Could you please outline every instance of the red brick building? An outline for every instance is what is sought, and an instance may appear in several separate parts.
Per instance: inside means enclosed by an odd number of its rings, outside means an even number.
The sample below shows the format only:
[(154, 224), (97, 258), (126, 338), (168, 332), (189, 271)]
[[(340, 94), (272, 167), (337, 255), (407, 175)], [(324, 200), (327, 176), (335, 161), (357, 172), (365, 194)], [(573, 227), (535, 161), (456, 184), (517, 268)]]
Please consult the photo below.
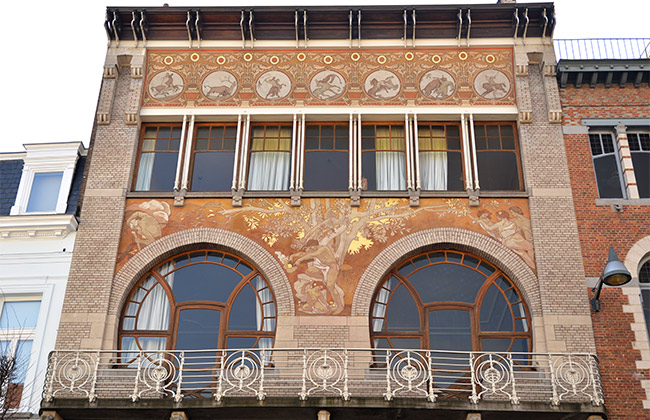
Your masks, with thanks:
[(650, 91), (648, 80), (650, 61), (647, 54), (648, 40), (588, 40), (581, 51), (573, 49), (578, 42), (559, 41), (557, 45), (561, 58), (558, 64), (565, 144), (584, 266), (589, 286), (594, 286), (606, 263), (608, 246), (612, 246), (633, 277), (633, 281), (620, 288), (605, 288), (601, 294), (602, 306), (601, 312), (592, 312), (596, 341), (609, 417), (613, 419), (650, 418), (650, 356), (647, 331), (650, 296), (648, 288), (650, 263), (650, 174)]

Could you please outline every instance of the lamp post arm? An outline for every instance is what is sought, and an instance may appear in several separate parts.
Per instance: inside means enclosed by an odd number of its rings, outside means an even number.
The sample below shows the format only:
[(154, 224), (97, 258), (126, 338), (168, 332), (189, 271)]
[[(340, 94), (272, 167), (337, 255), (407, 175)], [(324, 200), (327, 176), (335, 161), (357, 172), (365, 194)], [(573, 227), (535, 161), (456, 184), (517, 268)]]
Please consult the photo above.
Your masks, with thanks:
[(599, 312), (601, 307), (599, 298), (603, 287), (604, 281), (603, 277), (601, 276), (598, 281), (597, 285), (592, 288), (592, 292), (596, 292), (594, 298), (590, 299), (591, 304), (594, 311), (595, 312)]

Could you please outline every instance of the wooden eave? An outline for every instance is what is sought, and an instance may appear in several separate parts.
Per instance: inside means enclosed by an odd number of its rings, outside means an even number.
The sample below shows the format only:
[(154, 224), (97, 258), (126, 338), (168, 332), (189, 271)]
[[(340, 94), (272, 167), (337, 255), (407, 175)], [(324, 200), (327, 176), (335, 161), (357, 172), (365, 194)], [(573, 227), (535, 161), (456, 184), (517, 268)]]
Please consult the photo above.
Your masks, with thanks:
[[(408, 39), (413, 37), (413, 13), (415, 13), (415, 37), (419, 39), (430, 38), (448, 38), (467, 37), (469, 31), (470, 38), (498, 38), (519, 36), (534, 37), (551, 36), (555, 25), (553, 3), (511, 3), (507, 4), (459, 5), (330, 7), (321, 6), (289, 7), (108, 7), (105, 25), (110, 40), (134, 40), (134, 36), (141, 40), (187, 40), (190, 35), (193, 39), (212, 40), (241, 40), (243, 31), (245, 39), (250, 40), (252, 31), (255, 40), (295, 40), (297, 27), (301, 40), (305, 37), (304, 16), (306, 12), (308, 39), (350, 39), (350, 12), (352, 12), (352, 39), (358, 39), (358, 14), (361, 13), (361, 39), (401, 39), (405, 35), (404, 10), (407, 14), (406, 30)], [(188, 16), (191, 23), (187, 28)], [(296, 11), (298, 16), (296, 27)]]

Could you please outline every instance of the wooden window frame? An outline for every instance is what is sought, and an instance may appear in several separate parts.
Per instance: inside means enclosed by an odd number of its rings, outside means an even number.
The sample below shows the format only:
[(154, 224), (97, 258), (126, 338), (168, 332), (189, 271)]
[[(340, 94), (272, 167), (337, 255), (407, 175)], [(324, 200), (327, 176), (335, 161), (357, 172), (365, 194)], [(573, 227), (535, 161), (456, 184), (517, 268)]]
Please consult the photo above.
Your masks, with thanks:
[[(417, 131), (418, 153), (429, 152), (459, 153), (461, 158), (461, 174), (462, 178), (461, 183), (464, 186), (466, 182), (466, 176), (465, 172), (466, 162), (466, 151), (464, 150), (463, 139), (463, 127), (460, 121), (435, 121), (419, 120), (416, 127), (414, 127)], [(445, 137), (447, 143), (447, 147), (445, 149), (435, 150), (421, 150), (419, 143), (422, 136), (420, 128), (423, 126), (428, 127), (430, 131), (434, 127), (444, 127)], [(458, 128), (459, 136), (458, 135), (459, 149), (456, 150), (448, 148), (447, 127), (453, 126)], [(449, 190), (449, 187), (445, 190), (426, 190), (422, 188), (421, 191), (425, 192), (440, 191), (448, 192), (450, 191), (454, 192), (458, 190)], [(420, 178), (420, 171), (422, 164), (420, 163), (416, 169), (417, 173), (415, 177)], [(419, 163), (423, 159), (417, 158)]]
[[(532, 325), (530, 312), (519, 290), (505, 273), (483, 259), (468, 253), (449, 249), (423, 252), (403, 260), (383, 277), (373, 295), (369, 317), (370, 341), (374, 345), (374, 339), (386, 339), (392, 347), (391, 338), (419, 338), (422, 349), (430, 349), (430, 340), (428, 328), (428, 313), (433, 310), (463, 310), (469, 312), (472, 338), (472, 351), (481, 351), (483, 338), (504, 338), (511, 339), (511, 346), (515, 339), (526, 339), (528, 343), (528, 350), (532, 352)], [(480, 273), (485, 277), (484, 283), (480, 288), (473, 303), (444, 301), (428, 303), (423, 303), (414, 286), (408, 281), (408, 277), (415, 272), (437, 264), (453, 264), (462, 266)], [(513, 289), (519, 299), (515, 303), (506, 298), (513, 321), (513, 331), (481, 331), (480, 326), (481, 305), (486, 293), (493, 284), (504, 294), (509, 290)], [(394, 291), (398, 287), (405, 287), (411, 295), (417, 307), (420, 321), (420, 330), (406, 331), (389, 331), (386, 317)], [(380, 302), (377, 297), (387, 280), (392, 277), (396, 278), (400, 284), (394, 287), (386, 303)], [(386, 306), (382, 317), (374, 317), (374, 307), (378, 303)], [(443, 253), (445, 257), (445, 261), (432, 262), (427, 255)], [(525, 317), (516, 317), (513, 307), (520, 303), (524, 309)], [(489, 276), (477, 269), (482, 264), (486, 264), (495, 270)], [(398, 271), (409, 263), (414, 265), (415, 269), (405, 276)], [(506, 278), (511, 287), (504, 290), (495, 281), (501, 277)], [(517, 319), (524, 319), (527, 331), (516, 331), (516, 323)], [(373, 326), (375, 319), (383, 321), (384, 331), (375, 332)], [(479, 261), (474, 268), (463, 263), (467, 256)], [(420, 267), (416, 266), (413, 261), (424, 256), (429, 262)], [(462, 258), (461, 262), (449, 261), (449, 254), (461, 254)]]
[[(136, 157), (131, 186), (131, 190), (137, 192), (156, 192), (159, 190), (137, 190), (136, 188), (140, 167), (140, 163), (143, 153), (170, 153), (170, 150), (162, 151), (156, 151), (154, 145), (154, 150), (150, 151), (144, 151), (143, 147), (145, 139), (146, 128), (157, 127), (157, 134), (160, 130), (160, 127), (170, 127), (170, 136), (169, 140), (172, 141), (171, 133), (174, 127), (179, 127), (181, 131), (179, 139), (179, 149), (176, 151), (177, 155), (177, 163), (183, 159), (184, 151), (182, 146), (183, 140), (182, 123), (178, 122), (173, 122), (171, 123), (153, 123), (143, 124), (140, 130), (140, 136), (138, 145), (138, 149)], [(172, 182), (172, 188), (160, 192), (169, 192), (173, 191), (174, 186)], [(172, 169), (176, 174), (176, 166)], [(158, 139), (157, 135), (154, 140), (154, 141)]]
[[(192, 187), (194, 172), (196, 155), (202, 153), (219, 152), (226, 153), (232, 152), (229, 150), (224, 150), (223, 147), (226, 139), (232, 139), (230, 137), (226, 137), (225, 134), (226, 127), (234, 127), (235, 131), (235, 135), (232, 138), (234, 141), (234, 147), (232, 151), (233, 157), (233, 163), (235, 166), (238, 157), (236, 153), (237, 147), (237, 133), (238, 121), (233, 122), (207, 123), (194, 123), (194, 132), (192, 138), (191, 156), (188, 175), (188, 190), (192, 192)], [(198, 133), (201, 127), (210, 127), (210, 136), (208, 137), (209, 145), (212, 143), (212, 131), (213, 127), (223, 127), (224, 135), (222, 138), (222, 149), (218, 150), (209, 148), (205, 150), (197, 150), (197, 145), (199, 140)], [(231, 192), (230, 186), (227, 190), (221, 190)], [(231, 178), (229, 185), (232, 185), (232, 173)]]
[[(473, 147), (477, 155), (480, 153), (501, 151), (503, 152), (514, 151), (516, 158), (517, 169), (519, 180), (519, 189), (515, 191), (524, 191), (524, 184), (520, 146), (517, 126), (516, 122), (504, 121), (474, 121), (474, 142)], [(499, 140), (501, 148), (499, 149), (490, 149), (488, 148), (479, 150), (477, 146), (477, 140), (479, 137), (477, 131), (477, 127), (496, 126), (498, 127), (499, 133)], [(503, 149), (503, 143), (502, 126), (511, 126), (513, 134), (514, 149)], [(477, 163), (477, 167), (475, 168), (480, 178), (480, 170)], [(485, 129), (486, 135), (486, 147), (487, 145), (487, 128)]]

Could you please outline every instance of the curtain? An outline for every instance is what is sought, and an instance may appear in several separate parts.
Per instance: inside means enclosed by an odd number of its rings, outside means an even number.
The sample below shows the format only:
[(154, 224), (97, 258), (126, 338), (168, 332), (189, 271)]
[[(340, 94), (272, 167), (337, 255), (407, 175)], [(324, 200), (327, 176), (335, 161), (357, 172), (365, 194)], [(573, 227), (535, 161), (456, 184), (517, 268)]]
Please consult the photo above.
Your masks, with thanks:
[(436, 190), (443, 191), (447, 190), (447, 177), (448, 173), (447, 152), (447, 143), (443, 127), (431, 127), (430, 130), (422, 130), (419, 138), (420, 182), (423, 190)]
[(405, 135), (404, 128), (397, 126), (376, 126), (376, 137), (376, 176), (377, 190), (406, 190), (405, 146)]
[(250, 158), (250, 167), (248, 183), (248, 190), (260, 190), (269, 191), (288, 190), (290, 166), (290, 153), (282, 152), (253, 152)]
[(135, 190), (140, 191), (147, 191), (150, 189), (151, 179), (154, 163), (155, 153), (142, 153), (140, 159), (140, 164), (138, 169), (138, 173)]
[(170, 310), (169, 302), (164, 288), (158, 283), (149, 293), (141, 305), (138, 317), (137, 326), (137, 330), (153, 330), (157, 331), (164, 330), (168, 330), (169, 326)]
[[(268, 302), (273, 302), (271, 291), (267, 284), (261, 277), (257, 276), (254, 280), (254, 285), (260, 299), (256, 301), (256, 317), (257, 325), (260, 325), (262, 331), (274, 331), (274, 318), (267, 318), (275, 316), (275, 307), (274, 303), (264, 304)], [(258, 342), (258, 348), (267, 350), (272, 348), (273, 343), (273, 339), (269, 337), (261, 337)], [(263, 363), (265, 365), (270, 365), (271, 354), (267, 353), (264, 358)]]
[(388, 301), (393, 289), (397, 285), (397, 281), (391, 276), (386, 282), (380, 290), (376, 296), (376, 300), (379, 304), (375, 303), (373, 310), (373, 332), (377, 332), (382, 331), (384, 324), (384, 319), (386, 312)]

